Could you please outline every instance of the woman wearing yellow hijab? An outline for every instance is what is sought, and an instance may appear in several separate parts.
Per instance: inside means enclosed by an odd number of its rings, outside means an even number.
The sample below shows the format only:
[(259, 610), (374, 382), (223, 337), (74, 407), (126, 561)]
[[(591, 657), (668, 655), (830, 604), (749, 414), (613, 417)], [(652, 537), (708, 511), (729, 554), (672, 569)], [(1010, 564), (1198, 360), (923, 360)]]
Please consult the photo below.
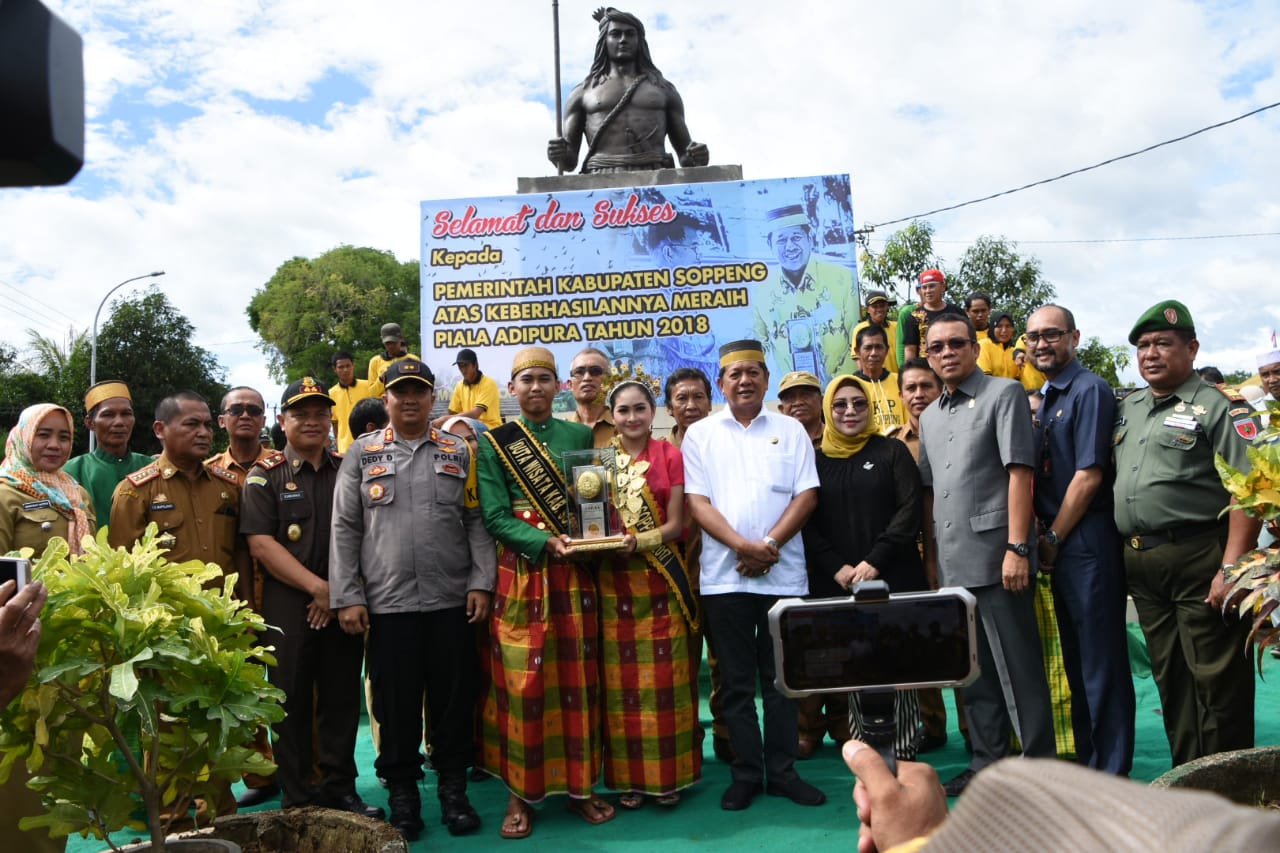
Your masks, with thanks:
[[(818, 506), (803, 530), (811, 597), (843, 596), (854, 582), (883, 579), (894, 593), (929, 589), (917, 542), (923, 507), (923, 487), (917, 466), (905, 443), (878, 434), (870, 410), (873, 390), (857, 377), (845, 374), (830, 381), (824, 396), (825, 427), (820, 451), (815, 455), (820, 484)], [(920, 723), (916, 691), (898, 691), (894, 699), (899, 734), (895, 748), (900, 758), (911, 759), (916, 755), (915, 735)], [(850, 696), (850, 726), (853, 737), (861, 737), (862, 721), (856, 692)]]
[(72, 417), (66, 408), (43, 402), (25, 409), (8, 435), (5, 456), (0, 465), (0, 554), (25, 547), (33, 548), (37, 557), (42, 553), (49, 540), (56, 536), (66, 538), (74, 555), (81, 552), (81, 538), (96, 531), (92, 505), (85, 490), (71, 477), (61, 470), (69, 457), (72, 445)]

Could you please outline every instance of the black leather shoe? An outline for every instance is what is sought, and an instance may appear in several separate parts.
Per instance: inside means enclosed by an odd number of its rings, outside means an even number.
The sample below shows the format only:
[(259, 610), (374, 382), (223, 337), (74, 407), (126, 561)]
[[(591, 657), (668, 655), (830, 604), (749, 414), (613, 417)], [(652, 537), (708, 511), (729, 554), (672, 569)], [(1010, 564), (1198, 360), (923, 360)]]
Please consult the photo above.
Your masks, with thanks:
[(788, 781), (780, 783), (770, 782), (766, 789), (767, 795), (785, 797), (800, 805), (815, 806), (820, 805), (826, 802), (826, 794), (816, 787), (800, 778), (796, 777)]
[(959, 797), (976, 774), (977, 776), (977, 771), (970, 769), (966, 769), (959, 774), (948, 781), (943, 785), (945, 793), (949, 797)]
[(732, 764), (736, 757), (731, 743), (728, 738), (713, 736), (713, 752), (717, 759), (727, 764)]
[(332, 809), (340, 810), (378, 820), (382, 820), (386, 816), (383, 808), (365, 803), (354, 791), (337, 797), (319, 797), (316, 801), (317, 805)]
[(408, 841), (416, 840), (426, 826), (421, 818), (421, 807), (419, 791), (416, 783), (401, 783), (389, 784), (390, 825), (394, 828)]
[(920, 726), (917, 731), (913, 739), (916, 754), (921, 754), (937, 750), (945, 746), (947, 742), (947, 736), (945, 732), (940, 735), (930, 735), (924, 726)]
[(239, 808), (247, 808), (263, 804), (279, 796), (281, 792), (280, 786), (274, 782), (264, 787), (256, 788), (249, 788), (235, 799)]
[(762, 792), (762, 784), (743, 781), (734, 781), (721, 797), (721, 809), (734, 811), (748, 808), (756, 796)]
[(441, 821), (452, 835), (458, 836), (472, 832), (480, 827), (481, 819), (470, 803), (466, 793), (465, 773), (461, 771), (447, 774), (440, 774), (438, 789), (438, 796), (441, 807)]

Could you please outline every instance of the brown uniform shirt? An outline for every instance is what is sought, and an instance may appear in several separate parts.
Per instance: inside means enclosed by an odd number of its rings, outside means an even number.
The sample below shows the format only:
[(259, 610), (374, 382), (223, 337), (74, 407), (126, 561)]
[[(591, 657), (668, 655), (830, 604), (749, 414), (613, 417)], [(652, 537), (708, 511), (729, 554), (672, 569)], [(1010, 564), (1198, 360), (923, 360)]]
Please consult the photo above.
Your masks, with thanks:
[(302, 565), (321, 578), (328, 579), (329, 553), (333, 497), (342, 456), (327, 451), (319, 469), (297, 456), (290, 446), (282, 454), (276, 453), (254, 466), (246, 479), (243, 495), (243, 515), (240, 528), (242, 535), (271, 535)]
[(244, 465), (235, 460), (229, 449), (208, 459), (205, 464), (216, 464), (239, 475), (242, 483), (252, 467), (261, 461), (280, 455), (278, 451), (259, 445), (260, 449), (254, 461), (248, 465)]
[(108, 540), (113, 547), (131, 547), (143, 534), (149, 522), (156, 522), (161, 536), (169, 536), (169, 561), (180, 562), (195, 559), (219, 565), (225, 573), (240, 571), (242, 585), (252, 581), (247, 570), (247, 552), (238, 533), (242, 477), (219, 464), (216, 457), (205, 462), (194, 481), (185, 476), (162, 454), (155, 462), (129, 475), (119, 483), (113, 495)]
[[(0, 484), (0, 554), (26, 547), (32, 548), (35, 552), (33, 560), (42, 554), (50, 539), (56, 536), (65, 539), (69, 539), (70, 521), (52, 506), (49, 500), (31, 496), (8, 484)], [(91, 535), (96, 531), (94, 510), (87, 492), (80, 488)]]
[[(593, 446), (597, 448), (607, 447), (616, 433), (616, 427), (612, 419), (611, 412), (606, 408), (597, 422), (592, 426), (593, 438)], [(576, 423), (583, 423), (576, 411), (566, 417), (565, 420)]]

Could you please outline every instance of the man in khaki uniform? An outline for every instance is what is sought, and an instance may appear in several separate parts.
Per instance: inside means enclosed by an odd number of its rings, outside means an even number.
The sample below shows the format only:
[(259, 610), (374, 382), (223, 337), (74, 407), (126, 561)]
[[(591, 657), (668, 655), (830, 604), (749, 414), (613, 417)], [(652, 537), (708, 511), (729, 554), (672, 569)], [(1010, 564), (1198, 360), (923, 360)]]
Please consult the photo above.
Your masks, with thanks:
[(589, 347), (580, 351), (572, 360), (570, 370), (570, 388), (577, 404), (577, 410), (567, 417), (569, 421), (584, 424), (592, 429), (594, 447), (608, 446), (616, 431), (610, 412), (604, 402), (604, 379), (610, 372), (611, 366), (607, 355), (599, 349)]
[[(164, 449), (155, 462), (126, 476), (118, 485), (113, 495), (108, 538), (110, 546), (130, 548), (143, 535), (148, 524), (155, 521), (172, 563), (196, 559), (221, 566), (224, 573), (238, 572), (236, 596), (249, 602), (253, 580), (247, 552), (238, 533), (242, 478), (214, 460), (205, 461), (212, 447), (213, 419), (207, 401), (194, 391), (179, 391), (164, 398), (157, 406), (153, 428)], [(237, 805), (229, 786), (219, 797), (217, 814), (234, 814)], [(211, 586), (221, 587), (221, 580), (213, 580)]]
[(1179, 301), (1167, 300), (1152, 307), (1139, 318), (1128, 338), (1137, 348), (1137, 367), (1149, 386), (1130, 395), (1119, 405), (1113, 436), (1115, 466), (1114, 507), (1116, 525), (1124, 541), (1124, 562), (1128, 584), (1148, 646), (1174, 766), (1211, 753), (1253, 747), (1255, 678), (1245, 642), (1250, 625), (1222, 612), (1226, 589), (1222, 570), (1255, 545), (1261, 525), (1237, 509), (1222, 515), (1233, 503), (1216, 473), (1214, 458), (1219, 453), (1237, 470), (1250, 470), (1246, 450), (1259, 428), (1254, 411), (1242, 397), (1204, 382), (1193, 369), (1198, 346), (1191, 314)]

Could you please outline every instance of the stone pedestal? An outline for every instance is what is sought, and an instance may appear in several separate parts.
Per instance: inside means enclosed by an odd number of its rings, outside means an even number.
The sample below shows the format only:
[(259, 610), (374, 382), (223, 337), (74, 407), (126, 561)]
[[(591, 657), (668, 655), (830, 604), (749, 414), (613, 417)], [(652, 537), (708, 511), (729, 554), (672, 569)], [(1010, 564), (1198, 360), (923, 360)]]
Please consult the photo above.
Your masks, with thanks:
[(555, 176), (517, 178), (517, 192), (521, 194), (628, 187), (637, 187), (710, 182), (739, 181), (743, 179), (742, 167), (738, 165), (714, 165), (699, 167), (585, 174), (570, 174)]

